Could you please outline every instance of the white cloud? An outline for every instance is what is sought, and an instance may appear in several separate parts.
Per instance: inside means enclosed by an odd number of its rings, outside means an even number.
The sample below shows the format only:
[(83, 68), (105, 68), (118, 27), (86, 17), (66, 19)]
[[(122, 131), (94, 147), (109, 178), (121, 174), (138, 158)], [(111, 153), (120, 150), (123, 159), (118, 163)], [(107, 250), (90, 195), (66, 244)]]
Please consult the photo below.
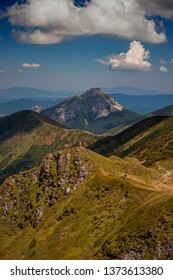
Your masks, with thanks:
[(27, 63), (25, 63), (21, 65), (23, 66), (21, 67), (28, 68), (39, 68), (40, 66), (40, 64), (35, 63), (31, 64)]
[(5, 71), (4, 70), (0, 70), (0, 73), (4, 73)]
[(147, 41), (153, 43), (160, 43), (166, 41), (166, 37), (164, 33), (158, 33), (156, 30), (156, 25), (154, 21), (145, 17), (146, 15), (144, 6), (138, 4), (138, 0), (109, 0), (105, 1), (95, 0), (91, 0), (84, 9), (75, 6), (72, 0), (29, 0), (24, 4), (20, 5), (16, 3), (8, 9), (8, 13), (9, 21), (15, 26), (23, 26), (28, 30), (25, 32), (18, 29), (13, 32), (20, 42), (39, 44), (51, 44), (58, 43), (70, 36), (100, 34), (117, 36), (128, 39), (135, 39)]
[(65, 37), (61, 36), (51, 33), (44, 33), (38, 29), (37, 30), (29, 32), (22, 32), (18, 30), (13, 30), (13, 34), (20, 42), (24, 42), (30, 44), (54, 44), (59, 43), (65, 39), (63, 38)]
[(160, 72), (164, 73), (168, 73), (168, 69), (164, 66), (161, 66), (160, 68)]
[(18, 69), (17, 71), (18, 73), (23, 72), (25, 71), (22, 69)]
[(162, 59), (160, 61), (161, 64), (166, 64), (166, 60)]
[(173, 59), (172, 57), (171, 63), (173, 64)]
[(97, 59), (98, 62), (109, 66), (112, 70), (122, 69), (123, 70), (130, 70), (147, 71), (151, 71), (152, 69), (152, 65), (151, 63), (147, 61), (150, 57), (150, 52), (145, 50), (141, 42), (137, 41), (132, 41), (134, 42), (131, 42), (129, 49), (127, 53), (114, 54), (110, 56), (105, 60)]
[(172, 17), (173, 19), (173, 1), (171, 0), (137, 0), (139, 4), (143, 7), (148, 14), (153, 15), (159, 15), (163, 17), (171, 19)]

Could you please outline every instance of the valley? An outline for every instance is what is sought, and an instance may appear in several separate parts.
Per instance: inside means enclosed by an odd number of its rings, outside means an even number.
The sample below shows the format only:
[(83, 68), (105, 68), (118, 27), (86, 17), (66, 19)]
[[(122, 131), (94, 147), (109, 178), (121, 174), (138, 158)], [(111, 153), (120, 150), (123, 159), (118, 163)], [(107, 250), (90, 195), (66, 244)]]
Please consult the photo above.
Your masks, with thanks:
[[(28, 110), (22, 111), (0, 118), (0, 239), (0, 260), (12, 259), (24, 260), (29, 259), (76, 259), (80, 260), (91, 259), (109, 260), (114, 259), (173, 259), (173, 237), (172, 233), (173, 221), (173, 168), (172, 145), (172, 106), (161, 110), (159, 115), (154, 112), (150, 115), (136, 121), (131, 119), (131, 125), (124, 124), (124, 130), (112, 136), (96, 135), (88, 131), (66, 127), (64, 123), (60, 123), (42, 114)], [(110, 123), (110, 114), (116, 129), (118, 125), (115, 116), (118, 110), (123, 111), (124, 107), (99, 91), (87, 91), (87, 98), (91, 99), (90, 108), (85, 115), (88, 119), (89, 131), (95, 122), (95, 131), (102, 130), (106, 122)], [(70, 108), (76, 98), (67, 99), (69, 107), (64, 103), (57, 105), (61, 110), (60, 115), (66, 116), (75, 112)], [(78, 127), (77, 117), (79, 116), (81, 128), (83, 121), (83, 112), (79, 106), (81, 114), (77, 113), (74, 119)], [(95, 102), (94, 112), (92, 106), (92, 98), (99, 98), (99, 103)], [(81, 97), (77, 97), (77, 103), (81, 103)], [(102, 116), (103, 112), (108, 115)]]
[[(90, 277), (113, 278), (126, 274), (129, 279), (134, 275), (141, 280), (141, 275), (156, 276), (171, 278), (171, 265), (163, 262), (173, 260), (173, 0), (110, 0), (106, 1), (94, 0), (0, 0), (0, 201), (0, 256), (3, 280), (9, 279), (9, 275), (18, 276), (30, 274), (32, 264), (37, 275), (36, 262), (30, 262), (27, 270), (24, 260), (33, 261), (41, 260), (41, 272), (48, 276), (46, 267), (52, 265), (54, 272), (54, 261), (69, 260), (61, 270), (61, 262), (55, 263), (58, 280), (64, 275), (64, 267), (67, 279), (77, 275), (79, 280)], [(79, 262), (74, 269), (72, 260), (90, 260), (94, 270), (87, 269), (87, 262)], [(114, 260), (125, 260), (125, 265), (120, 269), (114, 266)], [(139, 262), (132, 264), (127, 260), (152, 260), (148, 263)], [(10, 267), (7, 260), (15, 260), (14, 269)], [(94, 265), (94, 260), (101, 260), (100, 266)], [(19, 271), (16, 261), (21, 261)], [(68, 272), (72, 264), (73, 273)]]

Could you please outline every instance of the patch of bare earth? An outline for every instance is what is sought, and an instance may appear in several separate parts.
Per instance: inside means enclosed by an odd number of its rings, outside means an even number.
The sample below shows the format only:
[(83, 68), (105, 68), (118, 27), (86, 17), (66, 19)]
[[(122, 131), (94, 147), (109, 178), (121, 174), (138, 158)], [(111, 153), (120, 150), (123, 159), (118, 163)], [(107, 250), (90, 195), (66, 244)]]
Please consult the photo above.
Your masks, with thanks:
[(55, 131), (51, 133), (47, 136), (42, 138), (39, 144), (40, 145), (50, 145), (54, 143), (58, 135), (58, 132)]

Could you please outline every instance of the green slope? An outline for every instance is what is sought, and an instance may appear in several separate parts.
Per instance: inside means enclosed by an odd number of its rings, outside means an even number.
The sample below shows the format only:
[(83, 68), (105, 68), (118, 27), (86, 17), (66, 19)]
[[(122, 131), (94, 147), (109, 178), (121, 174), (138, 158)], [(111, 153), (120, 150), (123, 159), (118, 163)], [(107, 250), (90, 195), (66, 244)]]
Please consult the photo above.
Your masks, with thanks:
[(128, 122), (126, 125), (122, 125), (111, 128), (113, 129), (107, 130), (104, 134), (103, 132), (102, 136), (109, 136), (116, 135), (128, 128), (141, 121), (151, 117), (166, 116), (172, 116), (173, 114), (173, 105), (169, 105), (171, 106), (164, 107), (160, 109), (147, 114), (142, 116), (140, 116), (133, 120)]
[(151, 117), (144, 120), (125, 130), (119, 134), (115, 136), (103, 138), (91, 146), (91, 150), (92, 149), (97, 152), (106, 156), (113, 154), (123, 157), (127, 156), (136, 157), (141, 161), (144, 165), (149, 166), (159, 161), (164, 160), (171, 159), (173, 155), (173, 117), (156, 116), (158, 117)]
[(1, 182), (10, 175), (17, 173), (22, 170), (26, 170), (38, 165), (41, 161), (42, 157), (51, 152), (78, 144), (81, 142), (83, 146), (85, 146), (92, 142), (96, 140), (96, 136), (84, 131), (76, 130), (70, 130), (45, 116), (32, 111), (22, 111), (13, 114), (9, 116), (0, 118), (0, 182)]
[[(1, 232), (0, 245), (0, 259), (7, 259), (173, 259), (173, 237), (172, 233), (173, 215), (172, 210), (173, 198), (172, 185), (162, 179), (166, 171), (160, 171), (142, 166), (138, 160), (128, 158), (123, 160), (116, 157), (106, 158), (83, 148), (74, 148), (46, 156), (39, 168), (8, 178), (0, 188), (1, 198), (0, 202), (2, 219), (0, 225)], [(128, 177), (125, 181), (123, 177), (126, 170), (128, 170)], [(67, 181), (63, 181), (64, 173)]]
[(81, 118), (79, 115), (75, 120), (70, 120), (66, 122), (66, 126), (74, 129), (75, 128), (83, 129), (96, 134), (100, 134), (106, 131), (119, 126), (127, 124), (132, 120), (136, 119), (136, 118), (140, 115), (136, 113), (126, 109), (124, 111), (113, 113), (106, 117), (99, 118), (95, 120), (89, 120), (89, 118), (88, 116), (84, 117), (82, 114)]
[(173, 105), (169, 105), (171, 106), (167, 106), (155, 111), (148, 114), (147, 115), (148, 117), (155, 116), (172, 116), (173, 114)]

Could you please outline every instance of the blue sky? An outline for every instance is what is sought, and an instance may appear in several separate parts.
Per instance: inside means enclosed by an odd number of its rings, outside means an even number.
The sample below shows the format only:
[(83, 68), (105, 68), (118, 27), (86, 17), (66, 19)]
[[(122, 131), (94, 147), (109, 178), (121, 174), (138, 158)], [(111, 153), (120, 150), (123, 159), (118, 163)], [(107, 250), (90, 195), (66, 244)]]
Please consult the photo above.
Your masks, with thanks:
[(173, 9), (172, 0), (157, 0), (152, 1), (146, 0), (110, 0), (104, 1), (92, 0), (84, 7), (79, 9), (83, 1), (81, 0), (77, 7), (73, 5), (72, 0), (28, 0), (27, 5), (23, 0), (23, 5), (14, 5), (15, 1), (1, 1), (0, 26), (0, 88), (6, 88), (14, 86), (23, 86), (54, 90), (64, 89), (80, 91), (93, 87), (108, 87), (126, 85), (173, 92)]

